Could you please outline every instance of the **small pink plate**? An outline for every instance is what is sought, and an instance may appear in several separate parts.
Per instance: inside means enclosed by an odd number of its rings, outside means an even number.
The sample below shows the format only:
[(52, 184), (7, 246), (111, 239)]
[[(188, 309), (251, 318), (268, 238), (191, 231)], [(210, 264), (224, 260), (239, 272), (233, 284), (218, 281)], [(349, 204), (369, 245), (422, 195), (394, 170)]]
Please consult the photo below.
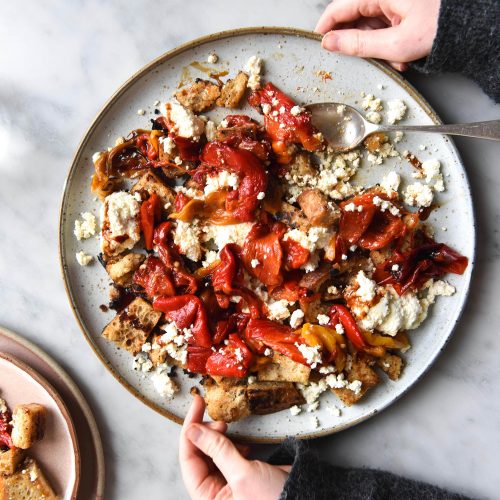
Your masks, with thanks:
[(17, 404), (30, 403), (38, 403), (44, 405), (47, 411), (47, 420), (44, 438), (30, 449), (28, 453), (37, 460), (59, 498), (76, 498), (80, 475), (80, 454), (74, 426), (70, 415), (64, 403), (54, 388), (41, 375), (24, 363), (10, 354), (0, 353), (0, 396), (12, 411)]

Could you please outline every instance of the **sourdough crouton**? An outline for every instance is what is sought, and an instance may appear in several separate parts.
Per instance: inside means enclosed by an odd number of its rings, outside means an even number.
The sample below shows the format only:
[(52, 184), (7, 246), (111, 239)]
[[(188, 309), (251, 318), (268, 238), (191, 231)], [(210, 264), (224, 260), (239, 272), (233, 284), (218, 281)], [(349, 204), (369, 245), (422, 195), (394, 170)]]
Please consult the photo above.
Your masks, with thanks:
[(17, 472), (8, 476), (0, 476), (0, 500), (37, 500), (41, 499), (48, 500), (56, 500), (57, 496), (35, 460), (31, 459), (26, 459), (21, 465)]
[(290, 163), (289, 162), (288, 169), (289, 173), (292, 178), (300, 178), (306, 176), (313, 176), (317, 175), (317, 171), (312, 164), (311, 155), (306, 152), (300, 152), (295, 155)]
[(195, 83), (189, 87), (181, 90), (175, 94), (176, 97), (180, 104), (196, 113), (199, 113), (209, 109), (215, 104), (216, 100), (220, 97), (221, 93), (219, 86), (206, 80), (197, 79)]
[(32, 446), (35, 442), (43, 438), (45, 427), (46, 411), (43, 405), (33, 403), (17, 405), (14, 410), (12, 416), (12, 441), (15, 447), (23, 449), (27, 449)]
[(150, 170), (143, 174), (134, 186), (130, 190), (131, 193), (140, 192), (138, 193), (146, 192), (150, 195), (155, 194), (159, 197), (164, 213), (168, 213), (172, 210), (169, 210), (173, 205), (175, 198), (175, 193), (156, 175)]
[(299, 209), (288, 203), (282, 202), (276, 215), (277, 219), (283, 221), (293, 228), (303, 230), (301, 231), (307, 232), (311, 227), (310, 223), (303, 213)]
[(108, 274), (115, 283), (121, 286), (126, 287), (132, 284), (133, 274), (145, 260), (145, 255), (137, 253), (131, 253), (108, 261), (106, 265), (106, 270)]
[(384, 357), (377, 359), (377, 364), (388, 376), (391, 380), (395, 381), (399, 379), (403, 366), (403, 362), (402, 358), (396, 355), (391, 354), (387, 353)]
[(350, 368), (346, 369), (348, 382), (351, 383), (358, 381), (362, 383), (359, 392), (356, 392), (349, 388), (333, 389), (332, 390), (345, 405), (350, 406), (358, 402), (366, 393), (369, 389), (375, 386), (379, 383), (379, 377), (372, 367), (374, 365), (375, 361), (373, 357), (357, 353), (352, 359), (352, 362)]
[(301, 405), (305, 403), (305, 400), (292, 382), (259, 382), (248, 386), (246, 392), (248, 400), (248, 406), (251, 413), (258, 415), (263, 415), (280, 411), (291, 407), (295, 405)]
[(14, 447), (5, 451), (0, 451), (0, 475), (10, 475), (15, 473), (20, 462), (24, 459), (25, 455), (25, 450), (18, 448)]
[(213, 379), (207, 378), (204, 384), (204, 397), (207, 407), (207, 411), (210, 417), (214, 420), (218, 420), (226, 422), (231, 422), (239, 420), (250, 415), (249, 404), (246, 395), (246, 385), (242, 383), (233, 385), (225, 384), (217, 384)]
[(308, 383), (311, 370), (308, 366), (296, 362), (285, 356), (278, 353), (274, 353), (271, 363), (265, 365), (260, 368), (257, 374), (258, 381), (279, 381), (294, 382), (304, 384)]
[(320, 299), (317, 299), (310, 302), (301, 304), (301, 308), (304, 313), (304, 322), (316, 324), (319, 323), (317, 319), (318, 315), (328, 315), (330, 307), (330, 305), (324, 302)]
[(137, 297), (131, 302), (127, 308), (116, 316), (104, 329), (102, 333), (103, 337), (114, 342), (119, 347), (125, 349), (134, 355), (138, 353), (149, 335), (158, 322), (161, 316), (161, 312), (155, 311), (148, 302), (141, 298)]
[(335, 210), (329, 203), (325, 195), (319, 189), (306, 189), (296, 198), (305, 215), (313, 226), (317, 226), (326, 227), (330, 226), (340, 218), (340, 210)]
[(223, 86), (221, 90), (221, 96), (217, 99), (216, 104), (223, 107), (230, 108), (237, 108), (245, 92), (248, 79), (248, 77), (244, 72), (239, 72), (237, 76), (233, 79), (228, 80)]

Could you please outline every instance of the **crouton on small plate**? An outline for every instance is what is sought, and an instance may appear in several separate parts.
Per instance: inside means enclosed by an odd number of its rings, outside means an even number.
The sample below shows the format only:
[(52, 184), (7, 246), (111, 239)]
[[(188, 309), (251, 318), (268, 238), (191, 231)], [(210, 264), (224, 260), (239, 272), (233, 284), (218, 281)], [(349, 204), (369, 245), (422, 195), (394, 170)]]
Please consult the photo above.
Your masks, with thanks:
[(4, 451), (0, 451), (0, 475), (9, 475), (14, 474), (17, 469), (18, 465), (22, 462), (25, 456), (25, 450), (15, 447)]
[(221, 96), (221, 91), (219, 86), (206, 80), (198, 79), (194, 84), (189, 87), (180, 90), (175, 95), (179, 103), (196, 113), (199, 113), (207, 110), (213, 107), (216, 101)]
[(216, 105), (228, 108), (237, 108), (245, 93), (248, 77), (244, 72), (239, 72), (237, 76), (233, 79), (228, 80), (222, 87), (220, 97), (216, 100)]
[(150, 170), (143, 174), (130, 190), (132, 194), (137, 192), (141, 194), (144, 192), (148, 193), (149, 195), (156, 194), (159, 198), (161, 202), (162, 208), (165, 214), (170, 212), (175, 199), (175, 194), (172, 189), (168, 186), (155, 174)]
[(137, 253), (130, 253), (125, 255), (110, 259), (106, 264), (106, 270), (111, 279), (117, 284), (124, 287), (131, 285), (134, 273), (144, 261), (146, 257), (145, 255)]
[(15, 447), (23, 449), (28, 449), (37, 441), (41, 440), (44, 435), (46, 415), (45, 407), (39, 404), (33, 403), (28, 404), (21, 404), (16, 406), (12, 414), (12, 441)]
[(310, 367), (304, 365), (296, 362), (285, 356), (275, 352), (272, 359), (272, 362), (261, 367), (257, 373), (257, 377), (259, 381), (282, 381), (299, 383), (303, 384), (307, 384), (309, 380), (309, 376), (311, 371)]

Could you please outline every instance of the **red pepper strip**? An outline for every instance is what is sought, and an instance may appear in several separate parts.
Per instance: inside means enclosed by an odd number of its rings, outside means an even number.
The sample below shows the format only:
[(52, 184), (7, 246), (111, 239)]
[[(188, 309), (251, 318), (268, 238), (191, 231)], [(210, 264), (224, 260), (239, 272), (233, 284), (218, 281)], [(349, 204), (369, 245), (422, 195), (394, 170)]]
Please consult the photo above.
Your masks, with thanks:
[(191, 201), (191, 198), (183, 193), (182, 192), (178, 192), (175, 197), (174, 204), (175, 212), (181, 212), (184, 207)]
[(154, 299), (153, 304), (154, 308), (165, 313), (166, 318), (175, 323), (178, 329), (190, 328), (192, 335), (188, 341), (189, 344), (203, 347), (212, 347), (211, 337), (208, 326), (208, 320), (205, 308), (200, 298), (194, 295), (182, 295), (173, 297), (158, 297)]
[(245, 337), (247, 341), (258, 353), (262, 354), (267, 346), (297, 362), (307, 365), (307, 362), (295, 344), (304, 342), (299, 335), (294, 334), (292, 329), (289, 327), (270, 320), (251, 319), (248, 323), (245, 332)]
[(175, 295), (175, 288), (168, 271), (159, 258), (150, 256), (140, 268), (134, 273), (133, 282), (143, 287), (150, 298), (160, 295), (171, 296)]
[(180, 158), (184, 161), (198, 161), (200, 153), (201, 147), (200, 141), (195, 141), (190, 138), (186, 138), (178, 136), (173, 136), (173, 140), (175, 144), (178, 149)]
[(188, 350), (187, 361), (187, 370), (193, 373), (206, 374), (206, 363), (208, 359), (213, 353), (212, 349), (210, 348), (189, 345), (187, 349)]
[(10, 423), (12, 419), (10, 411), (0, 413), (0, 446), (3, 445), (9, 448), (13, 448), (14, 447), (11, 436), (12, 428)]
[(339, 320), (344, 328), (347, 336), (357, 350), (363, 350), (367, 345), (361, 332), (355, 320), (346, 306), (334, 304), (329, 311), (330, 321), (330, 326), (335, 326)]
[(154, 235), (154, 242), (157, 246), (158, 256), (167, 269), (171, 272), (175, 286), (182, 289), (185, 294), (192, 294), (196, 292), (198, 288), (198, 284), (196, 278), (189, 273), (184, 267), (182, 260), (174, 248), (173, 243), (169, 241), (169, 237), (172, 226), (172, 222), (164, 222), (155, 228)]
[(154, 228), (161, 218), (161, 202), (158, 196), (154, 192), (146, 201), (142, 202), (140, 212), (141, 222), (141, 226), (144, 237), (146, 250), (153, 250), (153, 244)]
[(298, 269), (302, 266), (306, 264), (310, 256), (310, 251), (302, 247), (299, 243), (294, 240), (290, 238), (290, 239), (281, 241), (281, 246), (284, 252), (285, 256), (285, 264), (288, 269)]
[(210, 166), (236, 173), (240, 179), (240, 183), (237, 189), (230, 192), (226, 199), (226, 210), (231, 213), (234, 218), (240, 222), (246, 222), (255, 220), (254, 212), (258, 207), (260, 203), (258, 197), (260, 192), (265, 192), (267, 187), (267, 176), (264, 168), (261, 162), (255, 155), (248, 151), (232, 147), (221, 142), (215, 141), (206, 144), (201, 155), (201, 159), (203, 163), (203, 167)]
[(150, 134), (142, 134), (137, 136), (135, 140), (137, 146), (143, 155), (149, 159), (149, 160), (153, 161), (158, 159), (158, 153), (156, 149), (153, 145), (150, 140)]
[(246, 376), (253, 360), (253, 354), (247, 346), (238, 335), (233, 333), (229, 335), (228, 341), (227, 345), (212, 354), (208, 359), (206, 363), (206, 370), (209, 375), (216, 376), (235, 377), (240, 378)]

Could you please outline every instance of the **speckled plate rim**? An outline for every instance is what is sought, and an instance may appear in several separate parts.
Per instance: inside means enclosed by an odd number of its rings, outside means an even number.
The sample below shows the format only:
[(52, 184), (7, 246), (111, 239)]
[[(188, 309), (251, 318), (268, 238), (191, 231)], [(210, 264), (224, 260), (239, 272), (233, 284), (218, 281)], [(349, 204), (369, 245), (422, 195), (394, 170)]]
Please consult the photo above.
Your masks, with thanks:
[[(70, 306), (81, 330), (90, 346), (97, 356), (114, 377), (133, 395), (149, 407), (178, 424), (182, 424), (183, 419), (160, 407), (146, 398), (122, 377), (103, 354), (86, 328), (78, 310), (69, 282), (68, 269), (63, 247), (63, 223), (68, 194), (67, 186), (75, 171), (90, 137), (115, 102), (139, 79), (161, 64), (177, 55), (206, 43), (243, 35), (274, 34), (290, 35), (320, 41), (322, 36), (311, 31), (288, 27), (261, 26), (263, 27), (249, 27), (223, 31), (200, 37), (179, 46), (165, 53), (143, 67), (125, 82), (106, 102), (86, 132), (76, 151), (64, 184), (59, 219), (59, 252), (61, 271)], [(465, 292), (459, 307), (459, 313), (454, 324), (450, 326), (450, 333), (440, 349), (436, 352), (422, 372), (402, 392), (386, 403), (363, 416), (333, 428), (301, 435), (299, 439), (309, 439), (327, 436), (354, 426), (376, 415), (399, 399), (424, 376), (448, 343), (461, 317), (469, 294), (471, 278), (475, 262), (476, 244), (476, 224), (473, 203), (471, 203), (471, 214), (473, 225), (474, 239), (472, 253), (469, 257), (470, 272), (464, 285)], [(435, 124), (442, 124), (441, 120), (429, 104), (417, 90), (397, 72), (384, 63), (371, 59), (365, 59), (392, 79), (412, 97)], [(237, 435), (238, 440), (253, 443), (269, 444), (282, 442), (284, 438), (264, 437), (260, 438)], [(472, 196), (469, 180), (459, 152), (450, 138), (449, 145), (462, 166), (468, 195), (472, 202)]]
[(64, 419), (68, 428), (73, 448), (73, 453), (75, 462), (74, 473), (74, 483), (71, 492), (71, 499), (75, 499), (77, 495), (80, 481), (81, 465), (79, 446), (75, 427), (71, 415), (62, 398), (57, 391), (48, 380), (24, 362), (13, 355), (4, 352), (0, 352), (0, 358), (9, 363), (28, 375), (34, 382), (41, 386), (55, 403)]
[[(98, 426), (90, 406), (79, 388), (73, 380), (61, 366), (43, 350), (35, 344), (18, 334), (0, 325), (0, 334), (21, 345), (36, 355), (44, 362), (58, 375), (75, 398), (88, 424), (89, 428), (91, 434), (96, 456), (96, 471), (97, 477), (95, 491), (97, 500), (104, 498), (105, 478), (105, 463), (103, 446)], [(37, 373), (41, 378), (43, 376)], [(55, 388), (54, 391), (58, 394)], [(81, 472), (79, 476), (81, 479)]]

